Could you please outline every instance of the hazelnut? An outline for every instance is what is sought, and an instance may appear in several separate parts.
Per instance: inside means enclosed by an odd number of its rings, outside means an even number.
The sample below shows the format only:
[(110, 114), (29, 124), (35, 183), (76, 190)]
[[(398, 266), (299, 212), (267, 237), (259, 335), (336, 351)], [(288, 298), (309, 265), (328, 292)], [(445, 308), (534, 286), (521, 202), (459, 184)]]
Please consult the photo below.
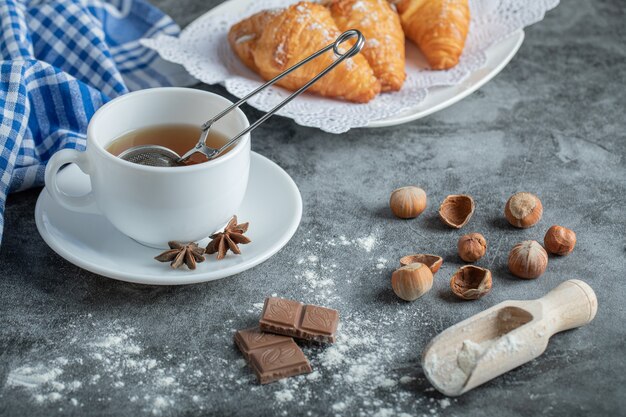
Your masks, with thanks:
[(408, 255), (401, 258), (400, 261), (401, 266), (405, 266), (414, 263), (421, 263), (426, 265), (431, 271), (433, 275), (439, 270), (443, 262), (443, 258), (439, 256), (428, 254), (416, 254), (412, 255)]
[(411, 186), (395, 189), (391, 194), (389, 203), (392, 212), (397, 217), (405, 219), (414, 218), (420, 215), (425, 210), (427, 203), (427, 197), (425, 191), (419, 187)]
[(519, 192), (510, 197), (505, 206), (505, 216), (511, 225), (520, 228), (528, 228), (533, 226), (541, 219), (543, 211), (542, 204), (538, 197), (533, 194), (526, 192)]
[(553, 225), (548, 230), (544, 238), (544, 245), (547, 251), (556, 255), (569, 255), (573, 250), (576, 243), (576, 233), (570, 229), (557, 225)]
[(448, 226), (459, 229), (465, 225), (470, 219), (473, 214), (475, 207), (472, 197), (468, 195), (449, 195), (443, 201), (439, 209), (439, 215), (442, 221)]
[(458, 253), (461, 259), (467, 262), (474, 262), (485, 256), (487, 245), (486, 239), (479, 233), (470, 233), (459, 238), (457, 246), (458, 248)]
[(489, 293), (492, 287), (492, 274), (488, 269), (482, 268), (472, 265), (461, 266), (451, 278), (450, 285), (453, 293), (459, 298), (467, 300), (472, 300), (480, 298)]
[(406, 301), (413, 301), (422, 296), (432, 288), (433, 282), (433, 276), (431, 270), (425, 265), (421, 263), (413, 263), (400, 268), (393, 272), (391, 280), (392, 287), (396, 295)]
[(538, 277), (543, 274), (547, 266), (548, 260), (548, 255), (542, 246), (538, 242), (531, 240), (520, 242), (514, 246), (509, 254), (508, 261), (508, 266), (511, 273), (518, 277), (526, 279), (533, 279)]

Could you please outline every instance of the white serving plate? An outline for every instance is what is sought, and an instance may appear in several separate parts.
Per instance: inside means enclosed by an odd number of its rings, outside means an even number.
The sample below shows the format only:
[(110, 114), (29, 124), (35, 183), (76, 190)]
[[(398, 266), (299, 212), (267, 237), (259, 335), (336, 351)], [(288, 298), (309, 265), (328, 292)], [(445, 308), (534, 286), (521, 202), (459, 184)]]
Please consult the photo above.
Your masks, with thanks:
[[(502, 71), (515, 55), (523, 42), (525, 36), (523, 29), (519, 29), (498, 43), (493, 45), (485, 51), (487, 58), (486, 65), (480, 69), (475, 71), (466, 79), (462, 83), (452, 86), (430, 87), (426, 99), (400, 114), (381, 119), (370, 121), (365, 127), (370, 128), (387, 127), (401, 124), (416, 120), (446, 108), (463, 99), (481, 87)], [(229, 15), (246, 16), (250, 14), (249, 10), (252, 0), (229, 0), (208, 11), (189, 25), (192, 26), (211, 17), (225, 16)], [(421, 62), (423, 58), (416, 48), (412, 46), (407, 48), (407, 59), (416, 59)]]
[(384, 119), (372, 121), (365, 127), (373, 128), (393, 126), (416, 120), (446, 108), (456, 103), (476, 91), (502, 71), (515, 55), (521, 46), (525, 35), (523, 29), (515, 32), (509, 37), (486, 50), (487, 60), (486, 66), (474, 72), (463, 82), (455, 86), (437, 87), (430, 88), (426, 99), (414, 107), (398, 115)]

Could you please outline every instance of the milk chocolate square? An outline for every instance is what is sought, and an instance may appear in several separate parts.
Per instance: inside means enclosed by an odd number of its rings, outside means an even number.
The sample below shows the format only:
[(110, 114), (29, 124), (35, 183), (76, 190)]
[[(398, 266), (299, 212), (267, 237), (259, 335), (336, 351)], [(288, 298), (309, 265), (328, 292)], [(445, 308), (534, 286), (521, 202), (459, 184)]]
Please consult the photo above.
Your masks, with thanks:
[(250, 363), (260, 383), (263, 384), (269, 383), (280, 379), (305, 373), (310, 373), (312, 369), (309, 362), (295, 342), (291, 338), (288, 341), (256, 349), (250, 352)]
[(270, 297), (265, 300), (262, 316), (263, 321), (286, 327), (295, 327), (299, 324), (301, 313), (302, 304), (298, 302), (274, 297)]
[(250, 352), (256, 349), (262, 348), (280, 343), (283, 343), (294, 339), (290, 337), (263, 332), (257, 327), (237, 331), (234, 338), (236, 344), (246, 360), (248, 360)]
[(259, 322), (259, 326), (262, 331), (294, 337), (309, 340), (332, 343), (335, 341), (335, 335), (339, 321), (339, 314), (337, 310), (311, 305), (304, 305), (295, 301), (271, 297), (266, 299), (263, 311)]
[(336, 310), (310, 305), (306, 305), (304, 308), (304, 313), (300, 327), (304, 330), (329, 336), (333, 336), (336, 332), (339, 320), (339, 315)]

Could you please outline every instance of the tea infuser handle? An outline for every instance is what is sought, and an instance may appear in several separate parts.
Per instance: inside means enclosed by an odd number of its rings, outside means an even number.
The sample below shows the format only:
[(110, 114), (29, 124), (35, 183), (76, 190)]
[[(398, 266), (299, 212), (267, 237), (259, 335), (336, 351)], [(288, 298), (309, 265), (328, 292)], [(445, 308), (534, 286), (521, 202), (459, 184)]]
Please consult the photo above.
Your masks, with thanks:
[(100, 213), (96, 206), (92, 191), (91, 190), (86, 194), (79, 196), (70, 195), (62, 191), (59, 186), (57, 180), (60, 169), (69, 164), (73, 163), (77, 165), (84, 173), (89, 174), (89, 164), (86, 153), (71, 149), (64, 149), (53, 154), (46, 167), (45, 174), (45, 181), (46, 189), (54, 200), (63, 207), (72, 211), (79, 212), (96, 214)]
[[(214, 157), (225, 151), (243, 136), (253, 130), (307, 89), (313, 84), (333, 69), (343, 61), (359, 53), (365, 43), (365, 39), (361, 32), (355, 29), (351, 29), (341, 34), (335, 41), (294, 65), (259, 87), (254, 90), (221, 112), (205, 123), (202, 127), (202, 134), (197, 146), (185, 154), (179, 161), (183, 161), (187, 159), (194, 153), (200, 151), (210, 158)], [(259, 92), (272, 85), (295, 70), (333, 48), (334, 54), (339, 58), (297, 90), (290, 95), (283, 101), (270, 110), (263, 116), (247, 128), (239, 133), (217, 150), (206, 147), (205, 142), (211, 127), (214, 123), (232, 110), (237, 108)], [(343, 53), (339, 49), (342, 43), (356, 37), (356, 42), (350, 49)]]

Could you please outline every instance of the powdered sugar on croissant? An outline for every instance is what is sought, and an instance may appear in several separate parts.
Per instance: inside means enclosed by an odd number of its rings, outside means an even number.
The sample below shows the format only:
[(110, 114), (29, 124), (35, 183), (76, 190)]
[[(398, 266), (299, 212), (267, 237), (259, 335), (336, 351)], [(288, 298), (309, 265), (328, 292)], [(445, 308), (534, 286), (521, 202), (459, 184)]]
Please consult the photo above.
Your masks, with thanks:
[(332, 16), (340, 30), (356, 29), (362, 32), (366, 40), (365, 46), (362, 52), (372, 68), (382, 87), (382, 91), (398, 91), (402, 86), (406, 77), (405, 70), (405, 38), (398, 15), (386, 0), (332, 0), (329, 5)]
[[(301, 2), (284, 9), (260, 12), (234, 25), (229, 32), (229, 43), (241, 61), (267, 81), (322, 48), (335, 41), (341, 32), (333, 20), (329, 11), (326, 7), (315, 3)], [(381, 86), (367, 60), (359, 53), (340, 64), (310, 87), (309, 91), (328, 97), (339, 98), (354, 102), (365, 103), (374, 98), (381, 90)], [(337, 59), (332, 51), (328, 51), (282, 79), (277, 84), (294, 91), (303, 85)]]

